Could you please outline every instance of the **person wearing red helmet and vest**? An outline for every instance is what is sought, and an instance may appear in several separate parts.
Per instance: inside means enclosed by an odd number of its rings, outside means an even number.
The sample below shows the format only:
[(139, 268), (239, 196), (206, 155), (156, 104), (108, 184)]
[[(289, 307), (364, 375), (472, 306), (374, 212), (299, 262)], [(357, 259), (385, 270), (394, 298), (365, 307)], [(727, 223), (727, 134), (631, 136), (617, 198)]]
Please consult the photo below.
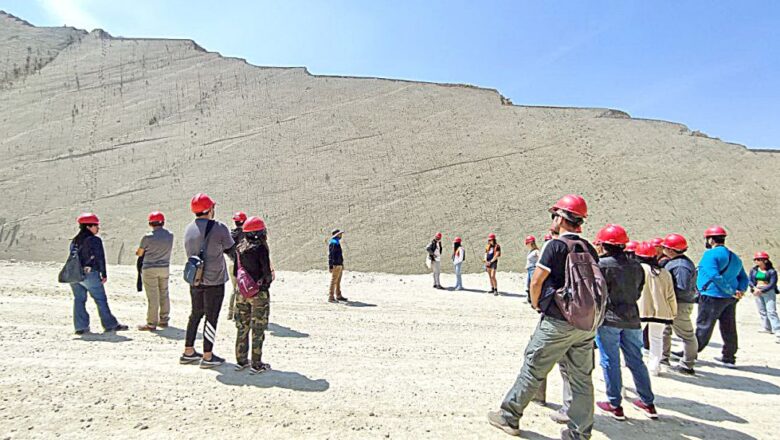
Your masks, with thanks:
[[(228, 270), (232, 286), (231, 296), (230, 297), (228, 311), (228, 320), (234, 319), (235, 311), (235, 303), (237, 292), (236, 275), (237, 269), (235, 263), (235, 256), (236, 252), (235, 247), (227, 253), (230, 259)], [(231, 236), (236, 244), (237, 245), (242, 241), (244, 234), (243, 229), (243, 223), (247, 220), (247, 216), (243, 211), (238, 211), (234, 213), (232, 218), (235, 226), (231, 231)]]
[(437, 289), (443, 289), (440, 282), (441, 265), (442, 245), (441, 243), (442, 235), (439, 231), (434, 237), (431, 242), (426, 248), (428, 255), (428, 260), (429, 266), (432, 271), (434, 284), (433, 287)]
[(664, 333), (662, 363), (670, 364), (671, 346), (671, 340), (672, 330), (683, 342), (683, 351), (674, 354), (679, 354), (680, 361), (679, 365), (672, 366), (672, 370), (682, 374), (695, 375), (694, 366), (698, 351), (698, 343), (696, 339), (694, 326), (691, 318), (697, 298), (696, 288), (695, 290), (696, 270), (695, 265), (685, 254), (688, 248), (687, 240), (681, 235), (672, 233), (667, 235), (664, 239), (663, 246), (666, 259), (660, 264), (669, 271), (672, 277), (677, 304), (677, 313), (671, 325), (665, 328)]
[(762, 322), (762, 332), (766, 333), (775, 334), (779, 339), (776, 341), (780, 343), (780, 318), (778, 318), (776, 307), (776, 295), (778, 291), (778, 275), (771, 261), (767, 252), (761, 251), (754, 254), (754, 261), (756, 264), (751, 270), (749, 277), (750, 292), (754, 295), (759, 314)]
[(530, 283), (533, 272), (534, 272), (539, 258), (540, 252), (539, 248), (536, 242), (536, 236), (530, 235), (525, 238), (524, 243), (527, 249), (529, 250), (526, 259), (526, 263), (525, 267), (527, 275), (526, 284), (526, 292), (527, 300), (530, 304)]
[[(185, 252), (188, 257), (197, 256), (204, 244), (203, 274), (199, 284), (190, 286), (191, 310), (185, 337), (185, 350), (180, 359), (181, 364), (190, 364), (200, 361), (200, 368), (212, 368), (224, 363), (224, 359), (213, 353), (213, 347), (216, 337), (217, 324), (225, 292), (225, 285), (229, 279), (224, 254), (232, 249), (235, 244), (228, 228), (225, 224), (214, 220), (215, 212), (215, 202), (206, 194), (200, 193), (191, 198), (190, 208), (196, 218), (185, 228), (184, 239)], [(200, 323), (205, 316), (203, 335), (203, 354), (198, 353), (193, 347)]]
[(102, 241), (99, 236), (100, 222), (97, 216), (91, 213), (84, 213), (78, 216), (79, 232), (71, 241), (71, 252), (76, 251), (83, 271), (84, 277), (82, 281), (75, 283), (69, 283), (74, 295), (74, 303), (73, 307), (75, 334), (82, 335), (90, 331), (90, 318), (86, 308), (87, 294), (92, 297), (97, 307), (101, 323), (105, 331), (123, 331), (128, 329), (127, 325), (120, 324), (110, 310), (104, 286), (107, 280), (107, 266)]
[(600, 353), (600, 364), (602, 368), (606, 385), (607, 400), (595, 403), (601, 412), (618, 420), (625, 420), (625, 415), (621, 404), (623, 384), (621, 373), (621, 352), (627, 367), (631, 373), (639, 399), (632, 401), (633, 405), (649, 418), (657, 418), (650, 378), (647, 368), (642, 359), (642, 335), (640, 313), (638, 305), (645, 283), (645, 273), (639, 263), (627, 257), (623, 248), (629, 241), (627, 232), (622, 226), (615, 224), (608, 224), (599, 231), (597, 237), (604, 250), (599, 260), (599, 264), (606, 281), (609, 298), (603, 323), (597, 330), (596, 343)]
[[(261, 218), (252, 215), (243, 224), (243, 230), (244, 236), (236, 248), (237, 264), (246, 272), (257, 285), (259, 289), (256, 295), (246, 299), (242, 294), (237, 295), (235, 304), (237, 333), (236, 344), (237, 372), (249, 366), (251, 374), (258, 374), (271, 369), (270, 364), (262, 362), (264, 335), (269, 323), (270, 301), (270, 295), (269, 290), (274, 278), (270, 260), (270, 252), (267, 241), (266, 225)], [(251, 365), (249, 357), (249, 338), (251, 331)]]
[(465, 249), (462, 245), (462, 240), (460, 237), (456, 237), (453, 242), (453, 250), (452, 259), (455, 273), (456, 277), (456, 284), (453, 290), (463, 290), (462, 277), (462, 265), (465, 259)]
[(156, 211), (149, 214), (148, 223), (152, 230), (142, 237), (139, 247), (136, 252), (137, 257), (143, 257), (141, 277), (143, 285), (147, 298), (147, 311), (146, 324), (141, 325), (137, 328), (142, 331), (153, 331), (160, 327), (168, 327), (170, 312), (170, 302), (168, 289), (170, 261), (174, 238), (173, 234), (164, 228), (165, 218), (163, 213)]
[(490, 233), (488, 237), (488, 242), (486, 246), (484, 260), (486, 271), (488, 275), (491, 288), (491, 293), (498, 297), (499, 293), (497, 286), (497, 280), (496, 276), (498, 260), (501, 256), (501, 246), (497, 243), (496, 234)]
[(720, 365), (729, 368), (735, 368), (738, 343), (736, 320), (736, 309), (737, 301), (742, 298), (749, 285), (749, 280), (740, 258), (725, 246), (727, 231), (722, 226), (712, 226), (704, 232), (706, 250), (698, 263), (697, 288), (700, 294), (698, 309), (696, 334), (699, 353), (706, 348), (714, 331), (715, 323), (718, 322), (723, 342), (721, 356), (714, 358)]
[(528, 404), (532, 401), (541, 383), (547, 376), (556, 363), (563, 362), (571, 384), (572, 400), (567, 413), (570, 420), (561, 435), (563, 439), (590, 439), (593, 426), (594, 394), (591, 374), (593, 369), (595, 330), (581, 330), (567, 321), (554, 299), (555, 292), (565, 286), (569, 246), (565, 240), (578, 242), (577, 247), (585, 247), (581, 251), (589, 253), (592, 260), (598, 261), (598, 256), (590, 243), (579, 237), (578, 232), (588, 213), (586, 201), (580, 195), (565, 195), (549, 209), (552, 217), (551, 232), (560, 233), (559, 237), (548, 242), (544, 247), (532, 278), (531, 287), (532, 306), (543, 314), (526, 348), (523, 366), (514, 384), (505, 397), (498, 411), (488, 412), (488, 420), (491, 425), (511, 435), (520, 436), (519, 422)]

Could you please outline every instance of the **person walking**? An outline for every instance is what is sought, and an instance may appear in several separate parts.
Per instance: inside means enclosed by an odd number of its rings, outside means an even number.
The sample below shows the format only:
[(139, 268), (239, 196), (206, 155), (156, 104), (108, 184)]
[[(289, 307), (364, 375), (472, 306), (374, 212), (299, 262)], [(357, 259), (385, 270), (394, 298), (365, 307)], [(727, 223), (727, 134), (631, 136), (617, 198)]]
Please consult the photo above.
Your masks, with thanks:
[(498, 411), (488, 412), (488, 420), (491, 425), (511, 435), (519, 436), (519, 421), (525, 409), (536, 393), (541, 382), (557, 362), (561, 361), (565, 364), (571, 386), (572, 399), (568, 412), (570, 420), (566, 429), (562, 431), (562, 439), (587, 439), (591, 437), (593, 422), (593, 405), (594, 395), (591, 375), (593, 367), (593, 347), (595, 331), (580, 330), (567, 321), (554, 299), (556, 292), (565, 286), (567, 261), (569, 254), (569, 242), (578, 242), (575, 246), (590, 254), (592, 260), (599, 261), (593, 246), (576, 234), (588, 214), (586, 201), (579, 195), (565, 195), (551, 209), (552, 221), (551, 230), (561, 234), (559, 238), (552, 240), (544, 246), (531, 283), (532, 306), (543, 315), (533, 334), (525, 351), (523, 366), (514, 384), (505, 397)]
[[(237, 282), (236, 280), (237, 268), (235, 263), (236, 259), (236, 252), (235, 247), (228, 252), (228, 255), (230, 259), (228, 270), (231, 282), (232, 288), (228, 309), (228, 320), (233, 320), (235, 315), (235, 303), (237, 295)], [(233, 214), (232, 221), (233, 219), (235, 227), (230, 232), (236, 246), (242, 241), (244, 235), (243, 228), (244, 223), (247, 219), (247, 215), (243, 211), (238, 211)]]
[[(191, 364), (199, 361), (201, 368), (211, 368), (223, 364), (225, 360), (212, 352), (216, 336), (218, 319), (225, 293), (225, 285), (229, 279), (226, 263), (223, 255), (235, 245), (229, 230), (225, 224), (215, 220), (215, 202), (206, 194), (200, 193), (191, 198), (190, 208), (196, 218), (185, 228), (184, 239), (185, 254), (189, 257), (198, 256), (203, 248), (203, 264), (202, 277), (197, 285), (190, 285), (191, 311), (185, 337), (185, 349), (180, 358), (181, 364)], [(203, 332), (203, 354), (198, 353), (193, 347), (201, 320), (205, 320)]]
[(453, 250), (452, 259), (454, 267), (456, 279), (456, 284), (454, 290), (463, 290), (462, 277), (462, 265), (465, 259), (465, 249), (462, 245), (462, 239), (459, 237), (455, 237), (453, 244)]
[(777, 342), (780, 343), (780, 318), (778, 318), (776, 307), (776, 296), (778, 292), (778, 276), (777, 272), (774, 268), (767, 252), (761, 251), (754, 254), (754, 260), (755, 266), (750, 270), (749, 281), (750, 291), (754, 295), (756, 303), (761, 320), (762, 328), (761, 332), (773, 334), (778, 337)]
[(104, 286), (107, 281), (107, 267), (102, 239), (98, 236), (100, 228), (99, 218), (94, 213), (83, 213), (76, 218), (80, 230), (70, 243), (70, 252), (77, 252), (84, 277), (82, 281), (70, 284), (74, 296), (73, 315), (75, 334), (80, 335), (90, 332), (90, 318), (86, 308), (87, 295), (91, 296), (97, 307), (102, 327), (107, 332), (128, 330), (127, 326), (119, 323), (110, 310)]
[(442, 235), (439, 231), (434, 237), (430, 244), (426, 248), (428, 255), (428, 261), (430, 264), (430, 268), (432, 271), (434, 284), (433, 287), (437, 289), (443, 289), (440, 282), (441, 265), (442, 245), (441, 243)]
[(647, 323), (649, 348), (648, 371), (654, 376), (659, 376), (661, 371), (661, 363), (663, 352), (663, 336), (666, 325), (672, 325), (677, 312), (677, 305), (672, 277), (668, 270), (660, 266), (654, 245), (650, 242), (643, 242), (638, 245), (635, 253), (644, 271), (644, 284), (639, 302), (640, 321)]
[(718, 322), (723, 342), (721, 356), (714, 359), (725, 368), (735, 368), (738, 339), (736, 323), (736, 309), (737, 301), (742, 298), (750, 283), (740, 258), (724, 245), (728, 234), (722, 226), (712, 226), (705, 231), (705, 245), (707, 249), (702, 256), (697, 268), (697, 288), (700, 294), (698, 309), (696, 334), (699, 353), (708, 346), (716, 322)]
[(537, 263), (539, 259), (540, 251), (536, 243), (536, 238), (532, 235), (530, 235), (525, 238), (524, 243), (528, 251), (526, 259), (526, 265), (525, 267), (527, 275), (525, 292), (526, 291), (527, 300), (530, 304), (530, 282)]
[(341, 242), (344, 232), (338, 229), (332, 231), (328, 249), (329, 249), (328, 256), (329, 271), (331, 274), (331, 280), (330, 284), (328, 302), (335, 303), (341, 301), (345, 302), (349, 300), (341, 294), (341, 282), (343, 274), (344, 263)]
[(484, 261), (489, 280), (491, 287), (490, 293), (494, 293), (494, 296), (499, 296), (497, 285), (496, 271), (497, 273), (498, 260), (501, 256), (501, 248), (496, 239), (496, 234), (490, 233), (488, 237), (488, 242), (486, 246)]
[(663, 246), (666, 259), (661, 265), (670, 272), (673, 280), (677, 306), (677, 312), (671, 326), (666, 326), (664, 330), (662, 359), (661, 363), (670, 365), (671, 343), (672, 330), (683, 342), (683, 350), (680, 354), (680, 364), (672, 366), (672, 370), (684, 374), (691, 375), (695, 374), (694, 366), (698, 351), (698, 347), (693, 324), (691, 318), (697, 298), (696, 288), (695, 290), (696, 270), (695, 265), (685, 254), (688, 248), (687, 240), (681, 235), (672, 233), (667, 235), (664, 239)]
[(653, 419), (658, 418), (648, 370), (642, 359), (642, 331), (638, 303), (645, 284), (645, 272), (640, 264), (626, 256), (623, 248), (628, 242), (628, 234), (622, 226), (615, 224), (608, 224), (598, 232), (597, 239), (601, 244), (604, 252), (599, 260), (599, 265), (606, 280), (609, 299), (603, 324), (598, 328), (595, 339), (600, 355), (600, 364), (602, 368), (606, 385), (607, 400), (596, 402), (596, 406), (604, 414), (621, 421), (626, 419), (622, 405), (622, 392), (623, 386), (620, 361), (621, 353), (632, 375), (638, 398), (631, 403), (646, 416)]
[(155, 331), (158, 327), (163, 328), (168, 326), (170, 314), (170, 303), (168, 286), (170, 261), (174, 238), (173, 234), (165, 228), (165, 217), (163, 213), (156, 211), (149, 214), (148, 221), (151, 231), (143, 236), (136, 254), (139, 258), (143, 258), (141, 276), (144, 290), (147, 297), (147, 307), (146, 324), (138, 326), (138, 330), (145, 331)]
[[(250, 366), (251, 374), (258, 374), (272, 369), (269, 363), (262, 363), (263, 347), (265, 332), (269, 324), (270, 301), (270, 286), (274, 279), (273, 271), (270, 261), (270, 252), (267, 241), (266, 226), (261, 218), (254, 216), (247, 219), (243, 225), (243, 238), (236, 248), (237, 258), (236, 265), (247, 274), (257, 286), (257, 290), (254, 296), (246, 297), (240, 292), (236, 299), (236, 325), (237, 329), (236, 346), (236, 371), (240, 371)], [(249, 357), (249, 351), (250, 331), (251, 333), (251, 367)]]

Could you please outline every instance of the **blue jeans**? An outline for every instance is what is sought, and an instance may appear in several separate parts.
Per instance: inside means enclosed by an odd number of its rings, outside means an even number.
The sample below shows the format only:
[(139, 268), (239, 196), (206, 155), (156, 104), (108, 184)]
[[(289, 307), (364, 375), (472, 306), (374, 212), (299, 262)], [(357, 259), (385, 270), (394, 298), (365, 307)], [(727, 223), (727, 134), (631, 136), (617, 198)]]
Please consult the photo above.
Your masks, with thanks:
[(533, 267), (528, 269), (527, 268), (527, 273), (526, 288), (526, 292), (530, 294), (530, 284), (532, 277), (534, 270), (535, 272), (535, 267)]
[(97, 272), (91, 272), (86, 275), (84, 280), (79, 283), (74, 283), (70, 284), (72, 290), (74, 295), (74, 305), (73, 310), (74, 326), (76, 331), (85, 331), (89, 329), (90, 319), (89, 315), (86, 309), (87, 293), (91, 295), (97, 306), (98, 311), (103, 328), (107, 331), (115, 329), (118, 325), (118, 321), (112, 314), (108, 305), (105, 289)]
[(463, 289), (462, 280), (461, 269), (462, 263), (456, 263), (458, 264), (454, 264), (454, 268), (456, 277), (456, 282), (455, 289)]
[(641, 351), (643, 344), (641, 329), (625, 329), (607, 326), (602, 326), (597, 331), (595, 340), (600, 352), (600, 362), (605, 378), (608, 400), (613, 407), (620, 407), (622, 399), (621, 393), (622, 389), (622, 381), (620, 361), (620, 353), (622, 350), (627, 366), (632, 374), (637, 392), (644, 403), (649, 405), (654, 403), (654, 395), (651, 389), (650, 379), (647, 368), (643, 361)]
[(771, 292), (764, 293), (760, 296), (755, 298), (755, 300), (762, 323), (763, 328), (774, 333), (780, 337), (780, 319), (778, 316), (776, 308), (776, 293), (773, 291)]

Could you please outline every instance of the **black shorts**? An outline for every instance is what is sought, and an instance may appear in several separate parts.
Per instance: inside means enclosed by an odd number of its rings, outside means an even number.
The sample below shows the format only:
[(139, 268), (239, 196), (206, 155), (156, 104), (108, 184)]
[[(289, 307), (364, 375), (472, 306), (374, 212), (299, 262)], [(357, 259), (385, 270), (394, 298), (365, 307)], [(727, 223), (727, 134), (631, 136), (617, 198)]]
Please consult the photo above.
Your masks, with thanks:
[(490, 269), (496, 270), (497, 268), (498, 261), (495, 261), (486, 266)]

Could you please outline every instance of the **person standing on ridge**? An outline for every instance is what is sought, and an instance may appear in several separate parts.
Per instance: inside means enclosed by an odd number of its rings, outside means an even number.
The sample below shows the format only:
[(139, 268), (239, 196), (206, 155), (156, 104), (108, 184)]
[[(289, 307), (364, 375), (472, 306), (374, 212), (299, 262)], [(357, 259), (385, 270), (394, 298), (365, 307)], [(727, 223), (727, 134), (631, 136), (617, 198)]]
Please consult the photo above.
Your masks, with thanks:
[(496, 239), (496, 234), (490, 233), (488, 237), (488, 242), (486, 246), (484, 260), (487, 274), (488, 274), (491, 287), (490, 293), (494, 293), (494, 296), (498, 296), (499, 292), (497, 286), (497, 280), (496, 276), (498, 260), (501, 256), (501, 248)]
[(754, 261), (756, 264), (751, 270), (749, 277), (750, 292), (754, 295), (759, 314), (762, 322), (762, 332), (776, 335), (778, 337), (777, 342), (780, 343), (780, 318), (778, 318), (776, 307), (776, 299), (778, 279), (777, 271), (775, 270), (767, 252), (761, 251), (754, 254)]
[(528, 250), (526, 265), (525, 267), (527, 275), (526, 286), (526, 292), (527, 300), (530, 304), (530, 282), (540, 255), (540, 251), (536, 243), (536, 238), (532, 235), (530, 235), (525, 238), (524, 243)]
[(263, 347), (265, 332), (269, 324), (270, 294), (269, 290), (274, 278), (273, 270), (270, 262), (270, 252), (267, 241), (266, 227), (264, 222), (261, 218), (254, 216), (246, 219), (243, 228), (244, 236), (236, 248), (237, 256), (237, 263), (242, 269), (257, 285), (258, 291), (254, 296), (247, 298), (240, 293), (236, 299), (236, 324), (237, 328), (236, 347), (236, 356), (237, 360), (236, 371), (240, 371), (250, 366), (249, 353), (249, 335), (251, 330), (251, 374), (258, 374), (272, 369), (269, 363), (262, 363)]
[(168, 326), (170, 314), (170, 303), (168, 286), (170, 261), (174, 238), (173, 234), (164, 228), (165, 222), (165, 217), (163, 213), (156, 211), (149, 214), (148, 223), (152, 230), (142, 237), (139, 247), (136, 252), (137, 257), (143, 258), (141, 276), (148, 303), (147, 310), (146, 324), (137, 328), (142, 331), (154, 331), (159, 327), (164, 328)]
[(697, 288), (700, 294), (698, 310), (696, 335), (699, 353), (706, 348), (710, 340), (716, 321), (718, 321), (723, 342), (722, 355), (714, 359), (721, 365), (728, 368), (735, 368), (738, 343), (736, 320), (736, 309), (737, 301), (742, 298), (749, 284), (749, 280), (739, 257), (724, 245), (728, 234), (722, 226), (712, 226), (705, 231), (705, 245), (707, 249), (702, 256), (698, 265)]
[(672, 277), (668, 270), (663, 268), (659, 265), (654, 245), (650, 242), (641, 242), (637, 248), (636, 255), (644, 271), (644, 284), (641, 296), (639, 300), (639, 310), (641, 322), (647, 322), (647, 327), (649, 351), (648, 368), (651, 375), (660, 376), (663, 350), (663, 336), (666, 326), (672, 324), (677, 313), (677, 305)]
[(606, 280), (609, 299), (603, 324), (598, 328), (595, 340), (600, 353), (600, 364), (602, 368), (606, 385), (607, 400), (595, 403), (601, 412), (621, 421), (626, 419), (621, 403), (623, 386), (620, 361), (621, 352), (632, 375), (636, 390), (640, 398), (633, 401), (633, 405), (648, 417), (653, 419), (658, 418), (648, 370), (642, 359), (642, 334), (638, 302), (641, 296), (645, 282), (645, 272), (640, 264), (626, 256), (623, 248), (628, 242), (628, 235), (622, 226), (615, 224), (608, 224), (598, 232), (597, 239), (602, 245), (604, 252), (599, 261), (599, 265)]
[(341, 245), (341, 241), (343, 237), (343, 231), (336, 229), (332, 231), (331, 238), (329, 242), (328, 262), (331, 275), (331, 280), (330, 284), (328, 302), (333, 303), (337, 303), (340, 301), (349, 301), (346, 297), (342, 296), (341, 289), (341, 282), (343, 274), (343, 253)]
[[(551, 231), (561, 234), (559, 238), (552, 240), (544, 246), (531, 283), (532, 306), (543, 314), (526, 348), (523, 366), (514, 384), (505, 397), (499, 411), (491, 411), (488, 415), (488, 420), (491, 425), (511, 435), (520, 436), (519, 421), (529, 403), (534, 397), (542, 381), (557, 362), (562, 360), (569, 376), (573, 398), (568, 413), (570, 420), (567, 427), (561, 434), (563, 439), (590, 439), (593, 425), (593, 408), (594, 393), (591, 375), (593, 371), (595, 330), (582, 330), (569, 323), (554, 298), (557, 291), (566, 285), (566, 274), (570, 243), (588, 254), (593, 261), (598, 261), (598, 256), (592, 246), (577, 233), (588, 214), (585, 200), (579, 195), (565, 195), (550, 210), (552, 217)], [(588, 287), (597, 290), (596, 285)]]
[[(203, 271), (199, 285), (190, 285), (191, 311), (186, 331), (184, 352), (180, 358), (181, 364), (190, 364), (200, 361), (200, 368), (212, 368), (224, 363), (224, 359), (213, 353), (213, 347), (216, 337), (217, 324), (225, 293), (225, 286), (229, 278), (224, 256), (235, 244), (226, 225), (214, 220), (215, 212), (215, 203), (207, 194), (199, 193), (192, 197), (190, 207), (196, 218), (185, 228), (184, 239), (185, 254), (189, 257), (198, 256), (203, 248)], [(200, 323), (205, 316), (203, 335), (203, 355), (194, 350), (194, 344)]]
[(465, 259), (465, 249), (462, 245), (462, 239), (459, 237), (455, 237), (453, 244), (453, 250), (452, 259), (454, 267), (456, 278), (456, 284), (454, 290), (463, 290), (462, 277), (462, 265)]
[(84, 276), (82, 281), (75, 283), (69, 283), (74, 295), (73, 318), (76, 335), (82, 335), (90, 331), (90, 318), (86, 308), (87, 294), (92, 297), (97, 307), (101, 323), (106, 332), (128, 330), (127, 326), (119, 323), (110, 310), (104, 286), (107, 281), (107, 267), (104, 249), (101, 238), (99, 236), (100, 222), (97, 216), (91, 213), (84, 213), (78, 216), (79, 232), (71, 241), (71, 252), (77, 251), (79, 260)]
[[(230, 296), (227, 320), (233, 320), (235, 315), (235, 303), (237, 295), (237, 285), (236, 278), (237, 268), (235, 264), (236, 258), (236, 251), (234, 247), (227, 253), (230, 258), (230, 263), (228, 270), (232, 286), (231, 296)], [(236, 246), (242, 241), (244, 235), (243, 228), (243, 224), (247, 219), (247, 215), (241, 211), (236, 211), (232, 217), (235, 227), (230, 232)]]
[(433, 287), (437, 289), (443, 289), (440, 282), (441, 265), (442, 245), (441, 243), (442, 235), (439, 231), (434, 237), (430, 244), (426, 248), (428, 255), (428, 260), (430, 263), (430, 268), (432, 271), (434, 283)]
[(688, 248), (687, 240), (680, 234), (668, 234), (664, 239), (663, 247), (667, 260), (662, 263), (662, 267), (666, 268), (672, 276), (677, 304), (677, 312), (671, 326), (666, 326), (664, 333), (662, 363), (670, 365), (671, 343), (672, 330), (682, 340), (684, 349), (680, 354), (680, 361), (679, 365), (672, 366), (672, 370), (682, 374), (695, 375), (694, 366), (698, 351), (698, 347), (693, 324), (691, 318), (697, 298), (696, 288), (695, 290), (696, 270), (695, 265), (685, 254)]

